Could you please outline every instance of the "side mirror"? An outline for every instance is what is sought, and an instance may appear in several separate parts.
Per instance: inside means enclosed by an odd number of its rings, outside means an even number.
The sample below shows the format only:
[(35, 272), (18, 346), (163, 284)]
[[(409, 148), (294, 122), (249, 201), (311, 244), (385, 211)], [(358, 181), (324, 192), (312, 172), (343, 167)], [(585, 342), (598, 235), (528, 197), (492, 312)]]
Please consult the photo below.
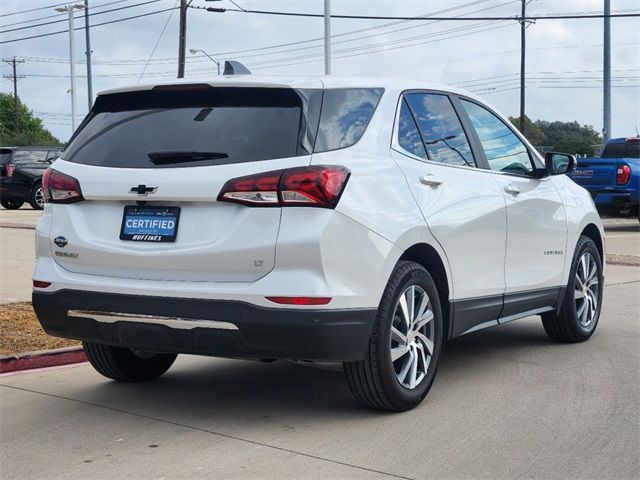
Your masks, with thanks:
[(574, 155), (554, 152), (547, 152), (545, 155), (545, 164), (548, 175), (560, 175), (569, 173), (573, 171), (576, 165), (576, 158)]

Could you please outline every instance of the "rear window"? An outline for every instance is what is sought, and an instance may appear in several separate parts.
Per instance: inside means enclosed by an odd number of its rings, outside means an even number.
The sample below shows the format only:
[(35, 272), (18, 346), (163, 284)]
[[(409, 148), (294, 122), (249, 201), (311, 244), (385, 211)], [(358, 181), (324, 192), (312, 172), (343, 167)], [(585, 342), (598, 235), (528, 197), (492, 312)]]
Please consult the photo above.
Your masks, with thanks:
[(602, 158), (640, 158), (640, 142), (636, 141), (628, 141), (626, 142), (622, 142), (610, 143), (606, 145), (601, 155)]
[(13, 152), (12, 163), (17, 164), (32, 163), (41, 162), (45, 162), (47, 156), (48, 150), (17, 150)]
[(151, 91), (123, 93), (99, 96), (90, 114), (70, 141), (62, 157), (66, 160), (90, 165), (128, 168), (181, 167), (230, 164), (309, 155), (320, 146), (323, 151), (349, 146), (358, 141), (367, 126), (381, 93), (371, 95), (372, 89), (327, 90), (276, 88), (216, 88), (205, 85), (182, 85), (156, 88)]
[(201, 88), (145, 91), (100, 96), (93, 110), (62, 156), (69, 161), (100, 166), (138, 168), (197, 166), (236, 163), (291, 157), (308, 154), (307, 125), (306, 119), (309, 111), (309, 101), (315, 101), (313, 92), (288, 89), (211, 88), (205, 85)]

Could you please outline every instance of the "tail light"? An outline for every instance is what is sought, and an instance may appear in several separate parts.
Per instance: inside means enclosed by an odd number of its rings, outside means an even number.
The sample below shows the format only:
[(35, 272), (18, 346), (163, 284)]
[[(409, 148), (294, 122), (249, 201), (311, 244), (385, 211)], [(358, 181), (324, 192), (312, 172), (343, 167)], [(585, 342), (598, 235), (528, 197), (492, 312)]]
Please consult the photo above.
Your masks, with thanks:
[(15, 169), (15, 165), (11, 163), (8, 163), (5, 167), (5, 172), (7, 177), (12, 177), (14, 173)]
[(236, 203), (252, 206), (272, 207), (289, 206), (307, 206), (327, 208), (335, 208), (344, 189), (350, 174), (349, 170), (341, 166), (309, 166), (269, 172), (237, 178), (228, 181), (223, 187), (218, 197), (218, 201)]
[(631, 172), (631, 168), (627, 165), (621, 165), (617, 167), (616, 178), (616, 185), (624, 185), (628, 183), (630, 178)]
[(83, 200), (82, 194), (78, 180), (70, 176), (49, 168), (44, 173), (42, 181), (42, 189), (46, 203), (60, 203), (65, 204), (74, 203)]

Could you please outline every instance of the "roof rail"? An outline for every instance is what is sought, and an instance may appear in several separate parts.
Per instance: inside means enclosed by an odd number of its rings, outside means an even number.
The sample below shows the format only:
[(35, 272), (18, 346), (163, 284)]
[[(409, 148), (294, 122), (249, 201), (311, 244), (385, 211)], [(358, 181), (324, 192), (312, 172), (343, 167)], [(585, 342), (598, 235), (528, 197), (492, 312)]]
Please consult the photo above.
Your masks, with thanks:
[(237, 61), (231, 61), (225, 61), (223, 75), (234, 75), (251, 74), (250, 70), (246, 68), (243, 64)]

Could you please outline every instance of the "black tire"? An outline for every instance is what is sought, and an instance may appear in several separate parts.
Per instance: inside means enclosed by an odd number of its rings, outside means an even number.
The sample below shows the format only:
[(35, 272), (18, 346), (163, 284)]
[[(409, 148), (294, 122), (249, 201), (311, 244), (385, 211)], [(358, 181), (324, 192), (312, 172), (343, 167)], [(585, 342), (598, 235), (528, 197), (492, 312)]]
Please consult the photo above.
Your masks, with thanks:
[(38, 210), (42, 210), (44, 207), (44, 200), (40, 183), (36, 183), (32, 188), (30, 195), (29, 203), (33, 209)]
[(0, 204), (6, 209), (11, 210), (19, 209), (24, 203), (24, 201), (20, 199), (12, 198), (3, 198), (0, 200)]
[[(435, 378), (443, 343), (443, 323), (440, 303), (435, 283), (426, 269), (415, 262), (401, 261), (395, 268), (384, 291), (378, 310), (370, 340), (368, 351), (364, 360), (355, 362), (345, 362), (344, 366), (347, 382), (355, 398), (363, 405), (373, 409), (389, 411), (404, 411), (416, 407), (427, 395)], [(399, 318), (396, 314), (396, 308), (399, 304), (400, 297), (412, 285), (421, 288), (428, 296), (430, 308), (434, 318), (428, 323), (433, 342), (433, 348), (428, 366), (424, 368), (422, 380), (413, 388), (407, 388), (397, 376), (396, 369), (391, 357), (391, 335), (392, 325), (396, 325)]]
[[(597, 326), (601, 310), (603, 294), (603, 286), (602, 261), (598, 250), (593, 240), (585, 236), (581, 236), (577, 244), (573, 258), (566, 291), (559, 312), (549, 312), (541, 315), (545, 331), (552, 340), (570, 343), (581, 342), (589, 339), (593, 334)], [(578, 313), (580, 299), (576, 298), (576, 289), (579, 295), (581, 290), (576, 277), (580, 266), (581, 260), (588, 253), (593, 259), (597, 270), (594, 277), (598, 281), (596, 295), (590, 294), (590, 298), (595, 297), (597, 302), (592, 319), (586, 324), (580, 320)], [(589, 306), (584, 307), (588, 310)]]
[(158, 378), (168, 370), (174, 362), (177, 356), (176, 354), (160, 354), (138, 355), (130, 349), (126, 348), (87, 342), (83, 342), (83, 348), (91, 364), (97, 372), (106, 377), (120, 382), (144, 382)]

